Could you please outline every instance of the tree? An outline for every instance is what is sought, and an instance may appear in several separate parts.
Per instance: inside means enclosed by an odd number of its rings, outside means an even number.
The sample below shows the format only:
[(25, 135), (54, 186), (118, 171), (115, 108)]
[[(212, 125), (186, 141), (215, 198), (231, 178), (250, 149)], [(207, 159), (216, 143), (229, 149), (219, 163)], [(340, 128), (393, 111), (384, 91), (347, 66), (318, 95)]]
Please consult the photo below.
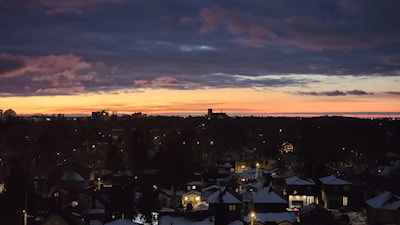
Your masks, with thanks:
[(17, 116), (16, 112), (14, 110), (10, 109), (6, 110), (3, 114), (4, 121), (5, 120), (15, 119)]

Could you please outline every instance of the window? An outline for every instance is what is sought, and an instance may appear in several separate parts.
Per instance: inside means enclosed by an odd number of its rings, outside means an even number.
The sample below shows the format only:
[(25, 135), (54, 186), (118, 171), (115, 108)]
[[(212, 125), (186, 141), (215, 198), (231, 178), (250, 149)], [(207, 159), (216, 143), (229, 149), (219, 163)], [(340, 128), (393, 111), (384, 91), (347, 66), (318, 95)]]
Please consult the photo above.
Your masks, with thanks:
[(314, 197), (312, 196), (307, 196), (306, 199), (306, 205), (308, 205), (314, 203)]
[(229, 211), (235, 211), (236, 209), (236, 205), (229, 205)]
[(348, 197), (347, 196), (343, 196), (343, 206), (348, 206)]

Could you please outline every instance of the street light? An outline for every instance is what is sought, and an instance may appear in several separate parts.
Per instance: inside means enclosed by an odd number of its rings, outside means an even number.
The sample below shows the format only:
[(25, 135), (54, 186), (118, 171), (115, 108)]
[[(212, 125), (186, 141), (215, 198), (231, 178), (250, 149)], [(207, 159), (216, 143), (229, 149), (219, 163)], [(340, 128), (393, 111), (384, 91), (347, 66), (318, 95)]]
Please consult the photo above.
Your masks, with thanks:
[(259, 178), (258, 177), (258, 170), (260, 166), (260, 164), (258, 163), (256, 163), (256, 170), (255, 179)]
[(97, 188), (97, 190), (100, 190), (101, 188), (101, 179), (102, 178), (98, 177)]
[(254, 221), (256, 217), (256, 215), (254, 211), (253, 210), (250, 214), (251, 218), (250, 217), (251, 221), (251, 225), (254, 225)]

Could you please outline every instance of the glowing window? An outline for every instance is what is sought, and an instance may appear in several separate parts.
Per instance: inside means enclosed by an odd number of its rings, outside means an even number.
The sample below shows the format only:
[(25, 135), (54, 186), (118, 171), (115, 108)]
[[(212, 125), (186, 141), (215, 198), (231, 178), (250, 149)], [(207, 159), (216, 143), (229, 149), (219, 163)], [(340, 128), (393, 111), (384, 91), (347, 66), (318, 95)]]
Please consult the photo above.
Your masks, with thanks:
[(348, 206), (348, 197), (347, 196), (343, 196), (343, 206)]

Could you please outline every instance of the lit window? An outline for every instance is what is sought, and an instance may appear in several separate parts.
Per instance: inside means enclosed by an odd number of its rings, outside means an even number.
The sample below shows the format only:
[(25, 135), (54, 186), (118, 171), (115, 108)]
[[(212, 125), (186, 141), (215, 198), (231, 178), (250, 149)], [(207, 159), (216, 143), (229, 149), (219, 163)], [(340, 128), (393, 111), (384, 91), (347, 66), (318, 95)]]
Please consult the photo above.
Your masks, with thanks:
[(307, 205), (310, 204), (314, 203), (314, 197), (312, 196), (307, 196), (306, 199), (306, 203)]
[(235, 211), (236, 209), (236, 205), (229, 205), (229, 211)]
[(200, 196), (196, 196), (195, 199), (196, 201), (200, 201)]
[(194, 184), (192, 187), (192, 190), (195, 190), (196, 188), (196, 186)]
[(347, 196), (343, 196), (343, 206), (348, 206), (348, 197)]
[(186, 197), (185, 195), (184, 200), (187, 201), (188, 199), (187, 195)]

